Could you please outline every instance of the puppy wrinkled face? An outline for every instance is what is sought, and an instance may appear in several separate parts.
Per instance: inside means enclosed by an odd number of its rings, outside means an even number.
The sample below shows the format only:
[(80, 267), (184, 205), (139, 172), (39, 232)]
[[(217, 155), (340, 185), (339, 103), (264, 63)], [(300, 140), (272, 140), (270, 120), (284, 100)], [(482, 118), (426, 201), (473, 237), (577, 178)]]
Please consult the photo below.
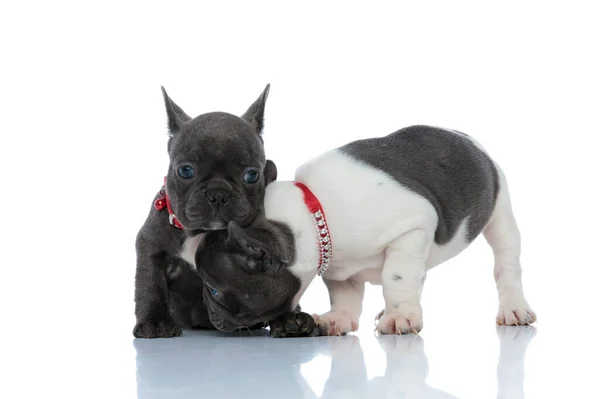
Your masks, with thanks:
[(229, 223), (227, 231), (208, 232), (196, 255), (197, 274), (204, 280), (203, 296), (212, 324), (220, 330), (229, 332), (239, 328), (252, 326), (262, 322), (269, 322), (284, 313), (292, 310), (292, 300), (301, 288), (300, 280), (285, 268), (292, 261), (293, 253), (285, 233), (282, 234), (277, 226), (272, 230), (268, 227), (241, 229), (236, 223)]
[(249, 224), (263, 208), (262, 204), (266, 182), (265, 170), (267, 165), (261, 140), (248, 124), (233, 115), (221, 114), (206, 114), (182, 126), (180, 133), (172, 139), (169, 153), (171, 160), (167, 181), (167, 190), (172, 203), (174, 212), (184, 227), (193, 230), (210, 230), (225, 229), (229, 221), (234, 221), (243, 225)]
[(226, 228), (228, 222), (233, 221), (243, 225), (249, 225), (264, 209), (263, 202), (265, 185), (276, 179), (276, 168), (273, 162), (266, 160), (262, 137), (262, 121), (269, 85), (261, 95), (242, 117), (222, 112), (206, 113), (192, 119), (163, 92), (167, 111), (170, 135), (168, 150), (170, 161), (166, 187), (174, 213), (183, 226), (190, 230), (217, 230)]

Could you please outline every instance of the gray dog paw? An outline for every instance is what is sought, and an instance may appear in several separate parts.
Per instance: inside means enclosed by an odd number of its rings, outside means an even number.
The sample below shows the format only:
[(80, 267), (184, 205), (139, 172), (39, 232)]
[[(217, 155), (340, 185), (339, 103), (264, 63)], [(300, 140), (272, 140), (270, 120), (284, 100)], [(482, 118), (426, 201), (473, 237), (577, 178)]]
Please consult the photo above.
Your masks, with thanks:
[(134, 327), (133, 334), (136, 338), (168, 338), (180, 336), (182, 335), (182, 329), (180, 325), (175, 323), (172, 321), (149, 321), (145, 322), (140, 322)]
[(297, 313), (293, 312), (289, 312), (270, 322), (269, 324), (271, 337), (277, 338), (296, 337), (313, 337), (323, 335), (321, 329), (315, 322), (312, 316), (306, 313), (300, 312)]

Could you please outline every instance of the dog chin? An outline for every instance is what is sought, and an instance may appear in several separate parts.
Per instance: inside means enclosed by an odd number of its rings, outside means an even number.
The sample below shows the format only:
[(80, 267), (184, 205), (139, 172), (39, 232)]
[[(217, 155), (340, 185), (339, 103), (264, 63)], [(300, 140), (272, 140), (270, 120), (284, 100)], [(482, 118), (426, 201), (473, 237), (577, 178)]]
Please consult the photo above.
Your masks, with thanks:
[(216, 220), (218, 221), (214, 221), (209, 224), (206, 230), (223, 230), (227, 228), (227, 224), (225, 221), (221, 220)]
[(221, 219), (216, 219), (218, 220), (213, 220), (207, 223), (196, 224), (192, 223), (189, 227), (185, 227), (189, 229), (187, 230), (202, 231), (212, 231), (223, 230), (227, 228), (227, 222)]
[(213, 221), (207, 224), (203, 224), (199, 226), (194, 228), (193, 230), (214, 231), (223, 230), (227, 228), (227, 223), (223, 221), (219, 220), (217, 221)]

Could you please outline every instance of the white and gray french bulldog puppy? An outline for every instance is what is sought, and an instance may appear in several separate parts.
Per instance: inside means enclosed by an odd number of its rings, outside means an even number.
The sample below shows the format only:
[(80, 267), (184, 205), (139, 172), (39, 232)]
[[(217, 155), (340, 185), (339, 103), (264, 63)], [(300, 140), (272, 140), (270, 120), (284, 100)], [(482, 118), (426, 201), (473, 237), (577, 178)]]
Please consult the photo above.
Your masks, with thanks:
[(454, 257), (466, 248), (482, 233), (493, 250), (495, 261), (494, 274), (499, 296), (499, 309), (496, 320), (499, 325), (526, 325), (534, 322), (536, 317), (525, 297), (522, 286), (520, 258), (520, 234), (513, 212), (506, 178), (500, 167), (473, 138), (458, 131), (427, 126), (410, 126), (383, 137), (355, 141), (316, 157), (298, 168), (294, 181), (277, 181), (267, 187), (265, 198), (265, 217), (259, 218), (248, 229), (229, 222), (228, 231), (208, 235), (196, 254), (198, 274), (205, 280), (204, 297), (212, 320), (226, 320), (228, 329), (272, 318), (276, 313), (293, 309), (308, 286), (317, 275), (322, 275), (330, 295), (331, 311), (315, 317), (327, 334), (343, 334), (357, 330), (362, 307), (365, 282), (382, 285), (386, 308), (378, 316), (377, 331), (381, 333), (417, 333), (424, 327), (420, 298), (426, 274), (430, 269)]
[(213, 328), (200, 294), (204, 284), (192, 267), (197, 244), (206, 231), (225, 229), (230, 221), (244, 226), (252, 224), (264, 211), (264, 198), (265, 186), (277, 177), (274, 162), (266, 159), (262, 137), (264, 109), (270, 85), (264, 91), (241, 117), (223, 112), (210, 112), (191, 118), (163, 91), (169, 130), (168, 150), (170, 162), (163, 186), (155, 197), (147, 219), (139, 231), (136, 240), (137, 265), (135, 280), (135, 306), (136, 324), (133, 331), (134, 336), (142, 338), (171, 337), (181, 335), (182, 327)]

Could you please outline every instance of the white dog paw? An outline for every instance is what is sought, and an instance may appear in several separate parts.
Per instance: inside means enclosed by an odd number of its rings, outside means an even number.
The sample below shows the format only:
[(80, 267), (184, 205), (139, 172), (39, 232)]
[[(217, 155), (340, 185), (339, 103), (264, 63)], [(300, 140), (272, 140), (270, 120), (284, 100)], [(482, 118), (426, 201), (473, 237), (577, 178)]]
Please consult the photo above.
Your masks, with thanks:
[(404, 309), (400, 308), (391, 312), (383, 311), (377, 316), (378, 320), (376, 328), (376, 331), (383, 334), (417, 334), (422, 330), (423, 326), (422, 312), (420, 307), (412, 307)]
[(522, 301), (518, 301), (517, 303), (501, 304), (496, 319), (497, 325), (505, 325), (509, 326), (524, 325), (528, 325), (534, 323), (537, 319), (536, 315), (526, 302)]
[(358, 329), (358, 319), (354, 317), (350, 314), (344, 311), (331, 311), (321, 315), (312, 315), (316, 323), (329, 335), (336, 335), (341, 336)]

